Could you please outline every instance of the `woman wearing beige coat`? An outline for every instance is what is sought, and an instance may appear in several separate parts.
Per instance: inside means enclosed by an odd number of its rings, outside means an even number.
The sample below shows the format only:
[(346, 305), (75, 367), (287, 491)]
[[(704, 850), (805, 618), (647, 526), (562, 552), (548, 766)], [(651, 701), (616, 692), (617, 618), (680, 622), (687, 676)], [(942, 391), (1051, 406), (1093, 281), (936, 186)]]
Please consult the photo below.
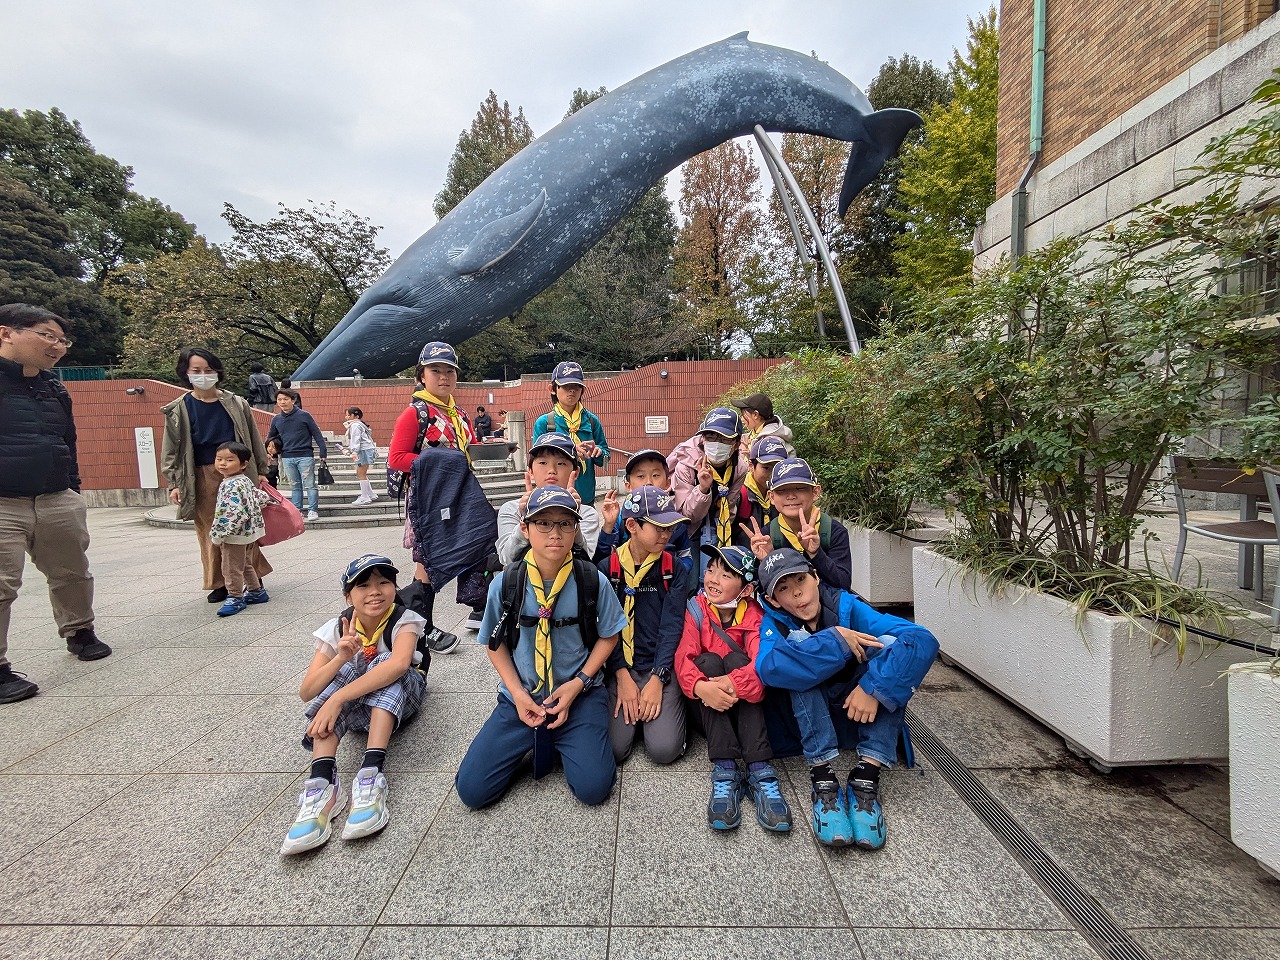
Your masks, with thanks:
[[(169, 484), (169, 500), (178, 507), (178, 518), (194, 522), (200, 547), (203, 572), (203, 589), (210, 590), (208, 602), (223, 602), (227, 594), (222, 571), (220, 547), (208, 538), (221, 479), (211, 461), (218, 445), (235, 439), (249, 447), (253, 454), (246, 471), (254, 485), (267, 468), (268, 456), (248, 404), (243, 398), (218, 388), (224, 373), (221, 361), (212, 352), (199, 348), (185, 348), (179, 356), (176, 369), (179, 382), (192, 390), (161, 408), (166, 418), (160, 467)], [(248, 554), (259, 577), (269, 574), (273, 569), (255, 543)]]

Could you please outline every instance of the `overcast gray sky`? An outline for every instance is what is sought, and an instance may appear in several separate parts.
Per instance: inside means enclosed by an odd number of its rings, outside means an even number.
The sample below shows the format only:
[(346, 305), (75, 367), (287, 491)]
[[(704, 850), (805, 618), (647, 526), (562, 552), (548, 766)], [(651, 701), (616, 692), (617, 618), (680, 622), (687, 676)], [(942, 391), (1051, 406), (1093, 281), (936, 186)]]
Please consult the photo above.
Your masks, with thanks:
[(617, 86), (688, 51), (748, 29), (753, 40), (817, 54), (864, 89), (886, 58), (910, 54), (945, 69), (954, 48), (966, 45), (967, 19), (986, 9), (987, 3), (910, 0), (508, 0), (319, 2), (123, 0), (0, 0), (0, 107), (47, 110), (55, 106), (80, 123), (97, 150), (135, 168), (135, 189), (171, 205), (216, 242), (230, 233), (218, 215), (226, 201), (258, 220), (271, 217), (279, 201), (293, 207), (332, 200), (384, 227), (381, 238), (394, 257), (435, 222), (431, 208), (459, 133), (468, 126), (489, 89), (524, 111), (537, 135), (561, 121), (573, 89)]

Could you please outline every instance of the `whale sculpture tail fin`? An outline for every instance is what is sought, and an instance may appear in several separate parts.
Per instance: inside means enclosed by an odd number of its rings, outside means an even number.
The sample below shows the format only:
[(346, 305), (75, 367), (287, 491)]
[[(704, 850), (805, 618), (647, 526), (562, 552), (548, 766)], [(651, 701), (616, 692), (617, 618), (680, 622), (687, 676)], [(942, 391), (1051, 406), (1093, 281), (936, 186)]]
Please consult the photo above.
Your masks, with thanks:
[(923, 122), (921, 117), (913, 111), (899, 108), (887, 108), (870, 114), (863, 118), (865, 137), (853, 141), (839, 202), (839, 216), (844, 216), (853, 200), (880, 172), (885, 162), (896, 153), (908, 133)]

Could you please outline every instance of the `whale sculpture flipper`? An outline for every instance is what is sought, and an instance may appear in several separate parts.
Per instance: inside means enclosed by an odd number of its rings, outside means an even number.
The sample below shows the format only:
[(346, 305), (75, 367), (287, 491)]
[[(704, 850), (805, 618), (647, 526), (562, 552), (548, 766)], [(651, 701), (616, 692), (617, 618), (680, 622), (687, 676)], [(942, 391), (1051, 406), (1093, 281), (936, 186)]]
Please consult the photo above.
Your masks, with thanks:
[(490, 222), (482, 227), (468, 246), (449, 258), (458, 273), (465, 276), (479, 272), (495, 264), (510, 253), (528, 234), (545, 206), (547, 198), (546, 190), (542, 190), (532, 202), (517, 212)]
[(910, 130), (924, 122), (914, 111), (896, 108), (888, 108), (871, 113), (862, 119), (868, 137), (853, 142), (839, 201), (839, 215), (843, 218), (856, 195), (876, 177), (889, 157), (894, 155)]

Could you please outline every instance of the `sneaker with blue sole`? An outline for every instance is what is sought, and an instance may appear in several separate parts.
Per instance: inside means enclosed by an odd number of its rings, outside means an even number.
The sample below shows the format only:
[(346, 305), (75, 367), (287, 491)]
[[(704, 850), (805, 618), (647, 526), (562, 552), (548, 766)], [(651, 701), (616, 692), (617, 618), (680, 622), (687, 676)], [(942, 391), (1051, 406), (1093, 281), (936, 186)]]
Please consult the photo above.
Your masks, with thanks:
[(872, 781), (850, 778), (847, 789), (847, 800), (849, 815), (853, 831), (853, 844), (862, 850), (873, 850), (881, 848), (886, 841), (886, 827), (882, 808), (878, 798), (878, 785)]
[(849, 846), (853, 841), (853, 829), (846, 804), (845, 793), (838, 781), (833, 779), (825, 779), (812, 782), (811, 792), (813, 816), (813, 828), (818, 840), (825, 845), (836, 847)]
[(387, 803), (388, 784), (381, 770), (373, 766), (360, 769), (352, 783), (351, 796), (352, 808), (343, 830), (342, 840), (351, 840), (366, 837), (381, 831), (389, 822), (389, 809)]
[(755, 803), (757, 821), (763, 829), (775, 832), (789, 832), (792, 825), (791, 810), (782, 795), (776, 772), (770, 764), (765, 768), (753, 771), (747, 777), (747, 789)]
[(243, 598), (246, 605), (261, 604), (269, 602), (270, 598), (265, 588), (247, 591)]
[(731, 770), (717, 766), (713, 768), (711, 776), (712, 790), (707, 809), (708, 826), (716, 830), (734, 830), (740, 825), (741, 819), (740, 801), (743, 794), (743, 784), (741, 772), (735, 768)]
[(216, 612), (218, 617), (225, 617), (232, 616), (246, 610), (246, 600), (240, 597), (228, 596), (221, 606)]
[(346, 805), (346, 794), (338, 783), (332, 783), (323, 778), (310, 778), (304, 784), (304, 788), (298, 799), (299, 810), (295, 822), (287, 834), (280, 850), (281, 855), (291, 855), (317, 848), (327, 842), (332, 832), (332, 822)]

